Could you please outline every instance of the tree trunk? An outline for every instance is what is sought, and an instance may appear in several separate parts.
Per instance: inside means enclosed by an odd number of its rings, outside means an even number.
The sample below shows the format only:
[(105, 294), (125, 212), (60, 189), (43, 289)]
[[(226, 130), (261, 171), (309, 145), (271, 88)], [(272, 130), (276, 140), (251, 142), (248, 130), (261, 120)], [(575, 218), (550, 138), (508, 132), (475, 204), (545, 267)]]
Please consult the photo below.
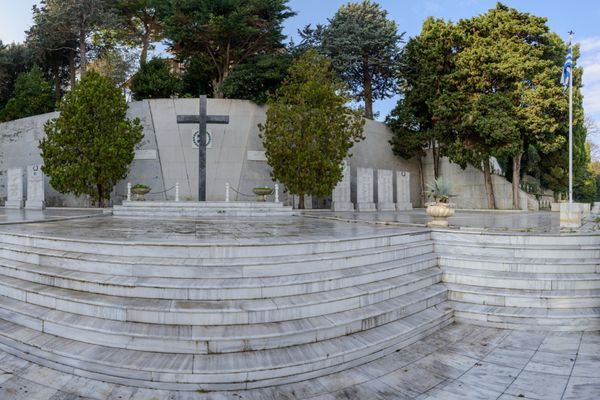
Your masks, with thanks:
[(72, 48), (69, 52), (69, 69), (70, 87), (71, 91), (75, 86), (76, 81), (75, 64), (75, 52)]
[(298, 205), (298, 209), (305, 209), (305, 199), (304, 194), (299, 194), (298, 196), (299, 200)]
[(422, 206), (425, 206), (426, 200), (427, 200), (425, 192), (425, 184), (423, 167), (422, 156), (418, 156), (418, 163), (420, 182), (421, 192), (420, 197)]
[(369, 71), (368, 65), (368, 61), (365, 57), (363, 60), (363, 82), (364, 90), (365, 112), (365, 118), (373, 120), (373, 105), (372, 84), (372, 80), (371, 75)]
[(484, 173), (485, 186), (487, 197), (488, 209), (496, 209), (495, 202), (492, 180), (489, 158), (483, 161)]
[(432, 140), (432, 155), (434, 171), (434, 177), (436, 180), (439, 176), (439, 163), (440, 165), (438, 151), (435, 140)]
[(148, 33), (142, 36), (142, 46), (140, 58), (140, 65), (144, 65), (147, 61), (147, 57), (150, 44), (150, 34)]
[(55, 102), (57, 105), (61, 98), (61, 85), (60, 74), (59, 65), (54, 63), (53, 68), (54, 83), (55, 89)]
[(512, 184), (513, 206), (516, 209), (520, 209), (520, 201), (519, 197), (520, 191), (520, 170), (521, 164), (522, 152), (519, 152), (517, 155), (513, 156), (513, 167)]
[(98, 206), (101, 208), (105, 207), (104, 206), (104, 196), (103, 189), (101, 184), (97, 184), (98, 202)]
[(83, 76), (87, 69), (86, 45), (86, 38), (84, 26), (82, 21), (82, 26), (80, 27), (79, 38), (79, 42), (80, 64), (80, 76)]

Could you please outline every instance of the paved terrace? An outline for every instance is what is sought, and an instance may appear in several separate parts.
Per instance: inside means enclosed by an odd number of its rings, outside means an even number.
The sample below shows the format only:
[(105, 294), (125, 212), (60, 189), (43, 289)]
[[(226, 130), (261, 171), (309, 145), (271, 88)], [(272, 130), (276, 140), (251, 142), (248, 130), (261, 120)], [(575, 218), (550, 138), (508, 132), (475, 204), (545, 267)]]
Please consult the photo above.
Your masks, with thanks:
[(550, 400), (598, 400), (600, 393), (600, 332), (570, 333), (513, 331), (454, 324), (439, 331), (425, 339), (383, 358), (355, 368), (309, 381), (277, 387), (237, 392), (175, 392), (127, 387), (78, 377), (48, 369), (0, 352), (0, 399), (11, 400), (223, 400), (278, 400), (287, 399), (338, 400), (401, 400), (405, 399), (436, 400), (494, 399), (505, 400), (529, 399)]

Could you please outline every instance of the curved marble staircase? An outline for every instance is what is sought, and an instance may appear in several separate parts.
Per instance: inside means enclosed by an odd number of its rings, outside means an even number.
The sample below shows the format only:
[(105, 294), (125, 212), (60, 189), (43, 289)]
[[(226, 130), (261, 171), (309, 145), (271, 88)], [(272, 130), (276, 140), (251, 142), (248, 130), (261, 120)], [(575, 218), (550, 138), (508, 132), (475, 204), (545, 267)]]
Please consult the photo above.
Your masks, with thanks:
[(446, 304), (447, 294), (429, 231), (337, 240), (260, 244), (185, 245), (105, 242), (0, 233), (0, 349), (37, 363), (78, 375), (106, 381), (144, 387), (186, 390), (231, 390), (275, 385), (317, 377), (368, 362), (410, 344), (452, 322), (452, 311)]
[(437, 231), (432, 233), (435, 251), (439, 258), (439, 264), (443, 271), (443, 279), (449, 290), (450, 305), (454, 308), (456, 321), (501, 328), (541, 330), (600, 330), (600, 235), (552, 235), (505, 233), (481, 233)]

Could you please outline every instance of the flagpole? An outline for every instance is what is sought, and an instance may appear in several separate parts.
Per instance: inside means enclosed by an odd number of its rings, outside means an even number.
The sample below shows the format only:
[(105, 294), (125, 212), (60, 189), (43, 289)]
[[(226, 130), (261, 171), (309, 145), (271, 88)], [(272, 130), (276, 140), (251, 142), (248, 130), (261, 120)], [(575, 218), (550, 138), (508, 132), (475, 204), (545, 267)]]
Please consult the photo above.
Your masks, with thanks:
[[(573, 67), (571, 63), (569, 78), (569, 190), (569, 203), (573, 202), (573, 162), (573, 142), (572, 144), (573, 136), (573, 109), (572, 105), (573, 89)], [(571, 31), (569, 32), (570, 38), (570, 46), (572, 49), (572, 44), (573, 32)]]

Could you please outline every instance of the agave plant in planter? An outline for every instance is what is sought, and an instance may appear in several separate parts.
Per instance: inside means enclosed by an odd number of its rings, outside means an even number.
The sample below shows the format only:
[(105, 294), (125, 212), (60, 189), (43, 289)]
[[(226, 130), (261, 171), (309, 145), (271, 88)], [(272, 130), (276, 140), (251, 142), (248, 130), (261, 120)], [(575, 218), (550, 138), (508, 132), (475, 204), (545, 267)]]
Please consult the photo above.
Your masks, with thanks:
[(433, 198), (435, 202), (427, 203), (426, 214), (433, 218), (433, 219), (427, 223), (428, 226), (433, 227), (448, 227), (448, 218), (453, 215), (455, 211), (453, 205), (449, 201), (450, 196), (451, 198), (452, 186), (451, 182), (441, 177), (436, 179), (431, 183), (427, 185), (429, 196)]

